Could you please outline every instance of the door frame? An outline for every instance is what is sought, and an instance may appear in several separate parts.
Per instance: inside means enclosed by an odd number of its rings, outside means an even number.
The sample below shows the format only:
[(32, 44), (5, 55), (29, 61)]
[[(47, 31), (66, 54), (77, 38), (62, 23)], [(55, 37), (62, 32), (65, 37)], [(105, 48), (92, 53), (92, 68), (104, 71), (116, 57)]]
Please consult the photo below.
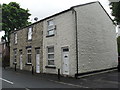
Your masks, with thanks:
[(40, 53), (40, 48), (35, 48), (35, 72), (37, 73), (37, 62), (36, 61), (37, 61), (36, 57), (37, 53), (38, 55), (37, 50), (39, 50), (39, 74), (41, 72), (41, 68), (40, 65), (41, 67), (40, 62), (40, 56), (41, 58)]
[(69, 47), (70, 46), (64, 46), (66, 47), (61, 47), (61, 73), (64, 75), (69, 75), (70, 71), (70, 66), (69, 68), (70, 65), (69, 64), (70, 60), (69, 62), (70, 58), (68, 61), (68, 74), (64, 74), (63, 71), (63, 62), (64, 64), (63, 57), (63, 49), (68, 49), (68, 56), (69, 54), (69, 50), (70, 52)]
[[(20, 70), (23, 70), (23, 51), (21, 50), (19, 50), (19, 66)], [(21, 58), (21, 54), (22, 56), (22, 69), (21, 66), (21, 59), (20, 61)]]

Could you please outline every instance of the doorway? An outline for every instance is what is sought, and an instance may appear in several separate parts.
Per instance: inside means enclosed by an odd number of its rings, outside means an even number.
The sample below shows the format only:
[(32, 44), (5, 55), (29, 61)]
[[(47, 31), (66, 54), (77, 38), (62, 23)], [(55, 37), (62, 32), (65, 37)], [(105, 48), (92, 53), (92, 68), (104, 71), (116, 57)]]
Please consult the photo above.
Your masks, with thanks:
[(36, 57), (35, 55), (36, 59), (36, 73), (40, 73), (40, 49), (35, 49), (36, 53)]
[(23, 61), (22, 54), (22, 50), (18, 51), (20, 52), (20, 58), (19, 56), (20, 64), (20, 70), (24, 69), (23, 68)]
[(62, 71), (64, 75), (69, 75), (69, 48), (63, 48), (62, 51), (62, 60), (63, 64), (62, 67)]

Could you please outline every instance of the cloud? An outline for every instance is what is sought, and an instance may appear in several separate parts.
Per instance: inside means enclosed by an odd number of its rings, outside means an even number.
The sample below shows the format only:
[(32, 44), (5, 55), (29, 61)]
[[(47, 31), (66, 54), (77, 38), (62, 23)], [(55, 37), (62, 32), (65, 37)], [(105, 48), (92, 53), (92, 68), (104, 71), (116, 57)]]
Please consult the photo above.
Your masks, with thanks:
[[(31, 18), (32, 22), (34, 18), (37, 17), (40, 19), (41, 19), (54, 14), (67, 9), (71, 7), (72, 6), (73, 6), (85, 3), (96, 1), (97, 0), (1, 0), (2, 4), (4, 1), (4, 3), (8, 3), (12, 1), (15, 2), (19, 3), (20, 4), (22, 8), (27, 9), (27, 8), (29, 9), (31, 14), (32, 14)], [(108, 0), (99, 0), (108, 12), (109, 12), (108, 4)]]

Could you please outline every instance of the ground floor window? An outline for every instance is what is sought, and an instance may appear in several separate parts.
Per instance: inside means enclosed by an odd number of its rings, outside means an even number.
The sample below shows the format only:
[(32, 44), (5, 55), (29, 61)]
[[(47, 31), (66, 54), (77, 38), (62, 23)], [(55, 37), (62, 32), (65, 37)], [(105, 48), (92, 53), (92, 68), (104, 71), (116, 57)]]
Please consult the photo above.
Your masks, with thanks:
[(13, 63), (16, 63), (17, 61), (17, 49), (15, 49), (13, 50), (14, 54), (13, 61), (14, 59)]
[(47, 47), (47, 54), (48, 66), (52, 66), (55, 65), (54, 60), (54, 47), (53, 46), (51, 47)]
[(31, 48), (28, 48), (27, 51), (27, 64), (31, 64), (32, 62), (32, 57), (31, 52)]

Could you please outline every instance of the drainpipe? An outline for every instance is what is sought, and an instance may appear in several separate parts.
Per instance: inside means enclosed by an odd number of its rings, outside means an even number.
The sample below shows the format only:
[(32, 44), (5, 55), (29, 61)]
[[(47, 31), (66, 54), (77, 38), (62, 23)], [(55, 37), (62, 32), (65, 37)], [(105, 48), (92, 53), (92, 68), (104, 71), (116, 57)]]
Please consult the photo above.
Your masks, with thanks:
[(77, 31), (78, 33), (77, 26), (77, 13), (73, 8), (73, 10), (75, 14), (75, 25), (76, 37), (76, 69), (77, 73), (75, 75), (76, 79), (78, 75), (78, 38)]

